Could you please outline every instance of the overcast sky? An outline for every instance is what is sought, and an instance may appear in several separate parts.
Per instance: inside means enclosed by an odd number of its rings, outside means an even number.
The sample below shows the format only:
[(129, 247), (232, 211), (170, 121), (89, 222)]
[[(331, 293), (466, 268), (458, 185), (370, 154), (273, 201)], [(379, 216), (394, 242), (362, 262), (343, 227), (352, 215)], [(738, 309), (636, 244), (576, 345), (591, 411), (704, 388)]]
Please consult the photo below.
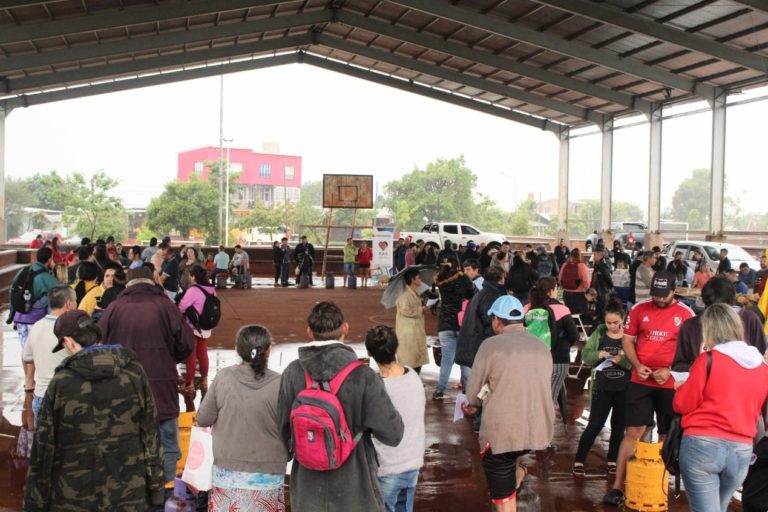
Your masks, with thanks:
[[(373, 174), (379, 186), (439, 157), (465, 156), (467, 165), (479, 176), (479, 190), (510, 210), (529, 193), (546, 200), (557, 196), (558, 143), (553, 134), (452, 105), (305, 65), (293, 65), (225, 76), (224, 137), (234, 139), (233, 146), (259, 151), (264, 141), (279, 142), (283, 153), (303, 156), (304, 181), (320, 179), (324, 173)], [(129, 207), (143, 207), (176, 176), (177, 152), (219, 143), (219, 78), (209, 78), (43, 105), (14, 110), (6, 121), (6, 174), (15, 178), (56, 169), (65, 174), (80, 170), (89, 173), (102, 169), (121, 181), (117, 192)], [(753, 179), (766, 180), (764, 119), (768, 118), (768, 101), (729, 109), (728, 193), (739, 198), (746, 210), (765, 212), (768, 207)], [(662, 208), (667, 208), (676, 187), (695, 167), (710, 167), (710, 113), (669, 120), (664, 127), (664, 162), (662, 184)], [(616, 131), (614, 156), (614, 199), (634, 202), (647, 210), (648, 124)], [(599, 198), (600, 136), (592, 135), (571, 141), (571, 200)]]

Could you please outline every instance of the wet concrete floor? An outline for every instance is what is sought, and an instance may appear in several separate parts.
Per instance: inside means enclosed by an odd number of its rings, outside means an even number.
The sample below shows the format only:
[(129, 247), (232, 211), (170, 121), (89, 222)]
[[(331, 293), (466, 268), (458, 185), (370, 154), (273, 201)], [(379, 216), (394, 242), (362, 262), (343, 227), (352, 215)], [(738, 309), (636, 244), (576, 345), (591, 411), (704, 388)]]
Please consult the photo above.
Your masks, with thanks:
[[(232, 349), (237, 328), (246, 323), (261, 323), (269, 328), (278, 343), (270, 360), (270, 367), (278, 371), (297, 357), (298, 346), (306, 340), (306, 316), (316, 301), (334, 300), (344, 311), (351, 328), (349, 340), (361, 356), (366, 354), (361, 342), (367, 329), (378, 324), (394, 325), (395, 312), (380, 305), (381, 289), (326, 289), (318, 287), (309, 289), (273, 288), (271, 280), (255, 279), (253, 290), (226, 290), (221, 293), (223, 317), (210, 342), (211, 379), (219, 369), (239, 362)], [(452, 423), (458, 373), (455, 367), (451, 386), (444, 401), (431, 400), (439, 368), (432, 362), (422, 373), (427, 398), (426, 417), (426, 452), (416, 497), (415, 510), (450, 512), (487, 511), (490, 507), (485, 479), (480, 463), (477, 438), (468, 419)], [(524, 461), (532, 478), (533, 489), (540, 495), (542, 512), (610, 511), (616, 508), (603, 506), (600, 502), (610, 483), (605, 473), (606, 454), (609, 431), (606, 427), (597, 441), (587, 462), (587, 479), (574, 480), (570, 468), (578, 440), (588, 417), (588, 399), (581, 380), (568, 379), (568, 425), (558, 419), (553, 442), (558, 449), (526, 455)], [(22, 423), (31, 424), (31, 394), (24, 394), (18, 338), (13, 330), (3, 324), (0, 353), (0, 512), (20, 511), (27, 464), (23, 458), (15, 456)], [(670, 511), (689, 510), (684, 495), (670, 501)], [(427, 313), (427, 333), (436, 336), (436, 318)], [(735, 499), (730, 511), (741, 511)]]

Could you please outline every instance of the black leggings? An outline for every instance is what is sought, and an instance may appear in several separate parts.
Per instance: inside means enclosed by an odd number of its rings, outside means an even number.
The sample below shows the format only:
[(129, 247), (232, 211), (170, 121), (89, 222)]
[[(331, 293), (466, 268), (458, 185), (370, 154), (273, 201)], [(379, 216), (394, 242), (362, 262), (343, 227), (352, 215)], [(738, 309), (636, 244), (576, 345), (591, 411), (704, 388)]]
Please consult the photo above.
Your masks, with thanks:
[(588, 454), (611, 412), (611, 432), (607, 457), (607, 462), (616, 462), (619, 448), (624, 436), (625, 424), (625, 399), (626, 391), (605, 391), (595, 390), (591, 402), (590, 414), (588, 424), (581, 436), (575, 458), (575, 462), (585, 463)]
[(282, 264), (278, 265), (279, 264), (274, 264), (275, 271), (274, 276), (275, 285), (276, 283), (277, 285), (279, 281), (281, 276)]

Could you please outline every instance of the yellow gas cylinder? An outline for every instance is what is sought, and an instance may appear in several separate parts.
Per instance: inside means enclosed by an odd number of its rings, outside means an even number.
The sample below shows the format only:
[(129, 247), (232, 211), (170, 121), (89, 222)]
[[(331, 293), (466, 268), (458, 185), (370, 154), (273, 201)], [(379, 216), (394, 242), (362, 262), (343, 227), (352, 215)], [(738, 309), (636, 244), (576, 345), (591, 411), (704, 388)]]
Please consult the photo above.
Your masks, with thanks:
[(662, 512), (668, 510), (668, 474), (661, 457), (662, 443), (647, 443), (639, 440), (636, 444), (634, 457), (628, 461), (626, 478), (625, 505), (629, 509), (640, 512)]
[(179, 445), (181, 452), (181, 458), (177, 461), (176, 468), (176, 475), (166, 476), (167, 481), (166, 488), (173, 488), (174, 484), (174, 478), (181, 475), (183, 471), (188, 453), (192, 427), (196, 425), (195, 419), (196, 417), (196, 412), (181, 412), (178, 419), (179, 441)]

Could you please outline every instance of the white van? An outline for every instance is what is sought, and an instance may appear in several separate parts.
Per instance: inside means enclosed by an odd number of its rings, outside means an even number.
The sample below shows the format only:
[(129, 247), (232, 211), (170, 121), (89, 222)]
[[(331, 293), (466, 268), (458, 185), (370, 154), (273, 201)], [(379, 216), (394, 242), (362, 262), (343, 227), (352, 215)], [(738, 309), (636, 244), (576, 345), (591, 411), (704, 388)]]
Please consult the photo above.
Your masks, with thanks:
[(742, 248), (734, 244), (700, 241), (680, 241), (669, 244), (666, 249), (665, 256), (668, 262), (674, 258), (674, 254), (678, 251), (682, 251), (684, 260), (688, 262), (692, 269), (695, 265), (693, 255), (694, 249), (703, 255), (703, 259), (708, 262), (711, 269), (716, 271), (720, 262), (720, 249), (726, 249), (732, 268), (738, 270), (741, 263), (746, 262), (753, 270), (760, 270), (759, 262)]

